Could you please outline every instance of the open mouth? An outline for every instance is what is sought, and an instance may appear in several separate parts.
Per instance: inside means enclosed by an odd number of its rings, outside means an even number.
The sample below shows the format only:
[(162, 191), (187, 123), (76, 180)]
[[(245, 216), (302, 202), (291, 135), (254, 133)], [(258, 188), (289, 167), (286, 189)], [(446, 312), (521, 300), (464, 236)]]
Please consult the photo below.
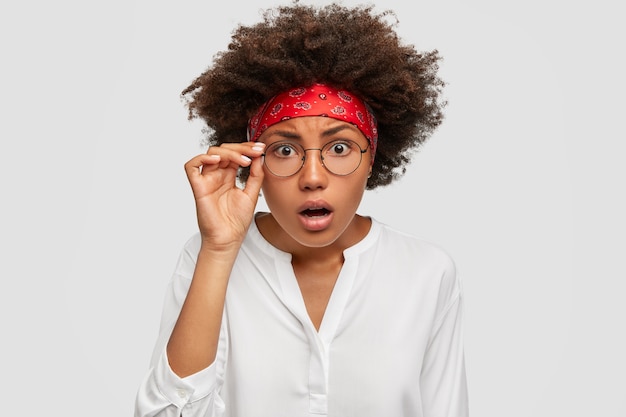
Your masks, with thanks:
[(299, 219), (304, 229), (309, 231), (318, 232), (327, 229), (331, 225), (333, 217), (333, 210), (325, 201), (309, 201), (301, 206), (298, 213)]
[(325, 208), (318, 208), (314, 209), (307, 209), (302, 211), (301, 214), (308, 217), (322, 217), (327, 215), (331, 213), (330, 212), (329, 210)]

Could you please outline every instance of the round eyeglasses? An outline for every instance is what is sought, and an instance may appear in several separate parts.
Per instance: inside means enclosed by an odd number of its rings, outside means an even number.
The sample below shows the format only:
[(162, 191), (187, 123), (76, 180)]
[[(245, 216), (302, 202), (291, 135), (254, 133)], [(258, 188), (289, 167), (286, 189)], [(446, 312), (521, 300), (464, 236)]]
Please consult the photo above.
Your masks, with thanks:
[(320, 159), (323, 166), (331, 173), (340, 176), (345, 176), (350, 174), (357, 170), (361, 163), (363, 153), (367, 152), (368, 148), (363, 149), (355, 142), (351, 140), (335, 140), (325, 144), (322, 148), (310, 148), (306, 149), (297, 143), (285, 141), (276, 142), (269, 145), (264, 154), (264, 163), (268, 170), (274, 175), (280, 177), (286, 177), (293, 176), (301, 170), (305, 163), (307, 151), (316, 150), (320, 151)]

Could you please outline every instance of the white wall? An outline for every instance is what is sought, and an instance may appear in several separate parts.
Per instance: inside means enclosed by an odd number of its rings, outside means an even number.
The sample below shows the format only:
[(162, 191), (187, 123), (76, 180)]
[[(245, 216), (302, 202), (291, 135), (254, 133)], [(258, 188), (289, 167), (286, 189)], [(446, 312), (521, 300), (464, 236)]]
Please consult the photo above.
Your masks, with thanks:
[[(626, 337), (624, 287), (625, 220), (624, 179), (625, 130), (622, 123), (626, 90), (623, 38), (626, 34), (616, 1), (572, 2), (560, 0), (516, 2), (476, 1), (411, 2), (396, 0), (380, 4), (398, 12), (400, 36), (420, 49), (439, 49), (443, 56), (442, 75), (447, 80), (448, 118), (419, 154), (400, 183), (366, 196), (361, 212), (441, 244), (454, 256), (463, 277), (466, 295), (466, 350), (473, 417), (626, 416)], [(188, 158), (202, 151), (200, 124), (188, 121), (178, 94), (227, 43), (235, 24), (257, 21), (260, 8), (278, 3), (234, 0), (212, 7), (209, 1), (14, 2), (0, 13), (1, 70), (0, 177), (2, 193), (0, 224), (1, 262), (0, 301), (3, 415), (131, 416), (135, 391), (146, 369), (157, 329), (163, 293), (183, 241), (195, 230), (193, 201), (181, 167)]]

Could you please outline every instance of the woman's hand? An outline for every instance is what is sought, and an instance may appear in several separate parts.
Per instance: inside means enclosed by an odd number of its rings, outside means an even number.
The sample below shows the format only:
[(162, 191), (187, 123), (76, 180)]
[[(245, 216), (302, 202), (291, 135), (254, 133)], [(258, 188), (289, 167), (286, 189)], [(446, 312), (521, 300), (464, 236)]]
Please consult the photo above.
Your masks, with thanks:
[[(244, 142), (242, 143), (231, 143), (210, 147), (206, 153), (194, 157), (185, 164), (185, 169), (195, 200), (198, 223), (202, 239), (202, 244), (205, 248), (218, 251), (236, 248), (238, 249), (252, 220), (264, 175), (261, 156), (264, 150), (264, 144), (259, 142)], [(243, 189), (239, 188), (236, 183), (239, 166), (243, 167), (250, 166), (250, 175)]]

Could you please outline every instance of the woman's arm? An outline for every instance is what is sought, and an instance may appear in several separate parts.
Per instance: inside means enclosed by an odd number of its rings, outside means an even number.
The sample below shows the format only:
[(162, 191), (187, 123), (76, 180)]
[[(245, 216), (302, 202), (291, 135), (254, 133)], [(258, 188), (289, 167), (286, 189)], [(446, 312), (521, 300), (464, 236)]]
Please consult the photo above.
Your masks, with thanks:
[(191, 285), (167, 345), (167, 355), (171, 369), (181, 378), (195, 373), (209, 366), (215, 360), (221, 324), (228, 279), (239, 248), (235, 248), (230, 251), (217, 252), (201, 248), (198, 257)]
[[(136, 393), (135, 417), (219, 416), (223, 414), (224, 405), (219, 395), (218, 372), (215, 362), (219, 349), (226, 349), (226, 340), (219, 341), (225, 297), (230, 273), (253, 216), (263, 177), (261, 161), (262, 144), (248, 142), (211, 147), (206, 154), (196, 156), (184, 166), (195, 198), (199, 235), (188, 242), (180, 258), (164, 303), (160, 332), (149, 370)], [(236, 186), (237, 172), (240, 166), (250, 166), (250, 177), (242, 190)]]
[[(194, 195), (201, 238), (201, 244), (191, 285), (167, 345), (167, 354), (171, 369), (180, 377), (185, 377), (206, 368), (215, 360), (228, 281), (232, 268), (253, 216), (263, 177), (263, 172), (260, 155), (263, 151), (263, 144), (247, 142), (208, 148), (208, 152), (192, 159), (184, 166)], [(249, 166), (251, 172), (244, 189), (237, 188), (236, 181), (239, 166)]]

